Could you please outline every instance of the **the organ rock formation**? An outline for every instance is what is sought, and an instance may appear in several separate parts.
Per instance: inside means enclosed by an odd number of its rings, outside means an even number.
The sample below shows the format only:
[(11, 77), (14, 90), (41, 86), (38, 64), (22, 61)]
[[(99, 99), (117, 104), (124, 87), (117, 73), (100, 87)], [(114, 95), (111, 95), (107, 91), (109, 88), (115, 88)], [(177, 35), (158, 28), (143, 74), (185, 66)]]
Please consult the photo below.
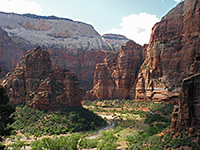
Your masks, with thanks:
[[(11, 13), (6, 13), (0, 12), (0, 25), (8, 34), (13, 40), (25, 49), (32, 49), (38, 46), (42, 47), (42, 49), (48, 51), (50, 54), (53, 65), (57, 65), (62, 68), (68, 68), (77, 75), (80, 81), (84, 87), (84, 89), (88, 90), (92, 88), (93, 77), (95, 69), (96, 63), (104, 62), (103, 60), (111, 49), (109, 45), (99, 34), (91, 25), (84, 23), (71, 20), (70, 19), (60, 18), (53, 16), (46, 17), (44, 16), (39, 16), (28, 14), (22, 15)], [(16, 62), (18, 60), (12, 60)]]
[(81, 87), (76, 75), (70, 71), (66, 69), (61, 69), (56, 66), (52, 66), (49, 53), (43, 50), (39, 47), (35, 48), (26, 52), (25, 56), (21, 57), (15, 69), (7, 74), (5, 79), (2, 84), (7, 91), (10, 99), (10, 103), (18, 105), (19, 104), (27, 104), (34, 108), (37, 108), (47, 110), (56, 110), (62, 107), (77, 107), (82, 106), (80, 102), (82, 99), (83, 90)]
[(114, 51), (119, 51), (120, 50), (122, 45), (129, 41), (129, 39), (122, 35), (116, 34), (105, 34), (101, 36), (106, 40), (109, 45), (110, 43), (110, 45)]
[(195, 56), (199, 53), (200, 45), (199, 46), (200, 40), (200, 0), (186, 0), (179, 4), (174, 8), (155, 25), (152, 30), (151, 38), (149, 44), (145, 48), (145, 58), (144, 62), (141, 67), (137, 78), (136, 91), (136, 99), (164, 100), (169, 100), (178, 97), (182, 81), (185, 78), (190, 74), (191, 67), (195, 67), (199, 68), (199, 64), (195, 66)]
[(100, 99), (121, 98), (133, 98), (134, 96), (134, 83), (139, 69), (142, 62), (142, 47), (134, 42), (130, 41), (128, 42), (122, 46), (121, 50), (117, 53), (108, 55), (104, 60), (104, 62), (96, 65), (96, 69), (95, 71), (93, 89), (87, 92), (86, 91), (85, 99)]

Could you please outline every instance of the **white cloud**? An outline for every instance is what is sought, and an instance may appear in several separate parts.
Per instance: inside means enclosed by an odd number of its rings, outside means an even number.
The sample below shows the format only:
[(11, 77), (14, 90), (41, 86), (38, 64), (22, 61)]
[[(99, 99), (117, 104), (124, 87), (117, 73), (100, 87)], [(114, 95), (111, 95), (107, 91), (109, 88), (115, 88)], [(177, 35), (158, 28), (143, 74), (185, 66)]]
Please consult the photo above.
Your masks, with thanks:
[(41, 15), (43, 10), (42, 9), (40, 5), (32, 1), (30, 2), (31, 1), (21, 0), (1, 0), (0, 9), (0, 11), (7, 12), (12, 12), (21, 14), (28, 13), (34, 14)]
[(113, 28), (109, 31), (105, 32), (108, 33), (112, 33), (125, 35), (128, 38), (133, 40), (137, 43), (141, 44), (142, 45), (149, 42), (150, 36), (152, 29), (152, 28), (157, 21), (158, 23), (159, 19), (155, 16), (157, 15), (153, 15), (146, 13), (140, 13), (137, 15), (138, 14), (134, 14), (127, 16), (123, 17), (122, 20), (121, 25), (120, 23), (120, 28)]

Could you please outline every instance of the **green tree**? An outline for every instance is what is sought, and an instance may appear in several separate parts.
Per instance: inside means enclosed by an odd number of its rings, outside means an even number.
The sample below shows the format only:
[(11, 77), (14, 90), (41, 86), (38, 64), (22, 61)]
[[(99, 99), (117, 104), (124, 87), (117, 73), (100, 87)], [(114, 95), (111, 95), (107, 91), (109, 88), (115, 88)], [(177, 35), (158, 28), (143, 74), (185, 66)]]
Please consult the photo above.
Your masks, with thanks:
[(97, 147), (98, 149), (109, 150), (115, 150), (118, 146), (117, 142), (118, 138), (119, 137), (116, 137), (111, 131), (105, 132), (106, 131), (102, 132), (102, 137), (101, 137), (102, 139), (100, 143), (98, 143)]
[[(9, 104), (9, 99), (7, 95), (6, 96), (6, 91), (0, 84), (0, 142), (2, 141), (2, 137), (6, 136), (11, 134), (11, 130), (12, 130), (8, 125), (14, 122), (14, 120), (11, 114), (15, 111), (14, 107), (13, 106)], [(0, 149), (3, 149), (3, 146), (0, 146)], [(1, 73), (1, 68), (0, 71)]]

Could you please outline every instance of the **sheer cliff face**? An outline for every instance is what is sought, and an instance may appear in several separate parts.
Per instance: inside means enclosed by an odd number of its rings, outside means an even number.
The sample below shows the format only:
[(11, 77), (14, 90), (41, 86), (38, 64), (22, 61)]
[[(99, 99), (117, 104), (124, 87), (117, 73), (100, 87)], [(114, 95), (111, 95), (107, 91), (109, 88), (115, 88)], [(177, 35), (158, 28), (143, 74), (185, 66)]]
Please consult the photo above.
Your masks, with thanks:
[(136, 87), (136, 99), (141, 99), (145, 98), (155, 100), (164, 100), (172, 98), (178, 95), (169, 91), (178, 91), (181, 85), (181, 81), (190, 74), (190, 69), (194, 66), (195, 56), (200, 50), (199, 46), (200, 40), (199, 34), (200, 32), (200, 11), (200, 0), (185, 0), (173, 9), (158, 23), (153, 27), (150, 41), (145, 50), (145, 54), (146, 53), (144, 62), (141, 67), (138, 77)]
[(15, 105), (28, 103), (31, 107), (36, 108), (48, 110), (56, 110), (62, 107), (74, 107), (81, 106), (81, 103), (83, 91), (79, 83), (75, 74), (68, 70), (64, 70), (57, 67), (53, 67), (51, 63), (50, 56), (48, 52), (44, 51), (39, 47), (32, 50), (26, 52), (25, 56), (21, 57), (15, 69), (7, 74), (5, 79), (2, 84), (6, 89), (8, 93), (11, 103)]
[(179, 98), (179, 106), (175, 106), (174, 110), (172, 114), (172, 119), (171, 128), (176, 130), (181, 129), (187, 130), (191, 128), (194, 129), (195, 129), (196, 126), (200, 126), (200, 53), (196, 53), (194, 64), (192, 65), (190, 73), (190, 76), (184, 79), (182, 83), (181, 90)]
[(87, 92), (86, 93), (85, 99), (100, 99), (121, 98), (133, 98), (134, 96), (134, 84), (137, 74), (137, 73), (142, 62), (142, 47), (134, 42), (130, 41), (123, 45), (119, 53), (109, 55), (105, 58), (103, 63), (96, 64), (96, 68), (94, 78), (94, 82), (93, 89)]
[(0, 28), (0, 66), (2, 70), (0, 77), (6, 76), (5, 75), (9, 70), (14, 68), (16, 66), (17, 62), (19, 59), (24, 53), (24, 49), (16, 43), (8, 36), (7, 32)]
[[(0, 25), (8, 34), (12, 39), (22, 47), (27, 50), (39, 46), (50, 53), (53, 65), (57, 65), (63, 68), (68, 68), (76, 74), (80, 80), (85, 89), (88, 90), (92, 88), (92, 78), (94, 74), (96, 63), (103, 62), (103, 60), (111, 49), (107, 43), (98, 33), (92, 26), (84, 23), (80, 22), (73, 21), (69, 19), (59, 18), (51, 16), (52, 17), (46, 17), (31, 15), (23, 15), (4, 13), (0, 12)], [(17, 58), (13, 61), (18, 62)], [(84, 73), (89, 71), (88, 75)], [(101, 51), (106, 50), (108, 51)]]

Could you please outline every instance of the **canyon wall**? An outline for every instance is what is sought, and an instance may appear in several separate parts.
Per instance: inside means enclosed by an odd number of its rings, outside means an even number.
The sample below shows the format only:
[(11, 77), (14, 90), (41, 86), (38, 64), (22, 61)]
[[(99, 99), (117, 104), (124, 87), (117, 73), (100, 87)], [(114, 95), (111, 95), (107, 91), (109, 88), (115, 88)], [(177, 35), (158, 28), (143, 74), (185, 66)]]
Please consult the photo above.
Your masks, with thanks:
[[(200, 44), (199, 32), (200, 34), (200, 5), (198, 0), (186, 0), (180, 3), (174, 8), (159, 22), (154, 25), (149, 43), (143, 46), (143, 50), (140, 50), (141, 53), (136, 57), (130, 55), (131, 47), (127, 46), (130, 50), (123, 51), (124, 47), (123, 46), (120, 52), (116, 54), (110, 55), (104, 60), (104, 63), (97, 64), (94, 79), (93, 89), (87, 92), (85, 99), (131, 98), (134, 99), (161, 101), (173, 101), (178, 100), (179, 94), (181, 87), (182, 80), (190, 75), (193, 68), (200, 68), (198, 63), (195, 63), (195, 59), (199, 59)], [(126, 52), (132, 57), (124, 57), (121, 60), (119, 56)], [(130, 65), (141, 68), (137, 71), (130, 69)], [(141, 66), (140, 65), (143, 57), (144, 61)], [(142, 55), (142, 59), (137, 57)]]
[(34, 108), (38, 108), (44, 110), (56, 110), (62, 107), (80, 107), (82, 98), (83, 90), (81, 87), (76, 75), (70, 71), (66, 69), (61, 69), (57, 66), (52, 66), (49, 53), (45, 51), (38, 47), (34, 49), (26, 52), (25, 56), (21, 57), (18, 63), (16, 68), (12, 71), (8, 73), (2, 83), (3, 87), (7, 90), (10, 101), (10, 103), (17, 105), (21, 104), (22, 105), (27, 104)]
[(175, 106), (174, 110), (172, 114), (173, 117), (172, 118), (171, 128), (176, 130), (181, 129), (187, 130), (190, 128), (195, 129), (195, 127), (200, 126), (200, 53), (199, 51), (196, 55), (194, 63), (191, 68), (190, 75), (190, 76), (184, 79), (182, 83), (181, 91), (180, 93), (178, 106)]
[(179, 101), (179, 106), (175, 106), (173, 114), (172, 122), (171, 127), (173, 129), (177, 129), (175, 130), (182, 129), (188, 129), (191, 127), (200, 126), (200, 73), (196, 74), (184, 79), (182, 85)]
[(121, 47), (121, 50), (117, 53), (108, 55), (104, 60), (104, 62), (96, 65), (96, 68), (94, 76), (94, 82), (93, 89), (87, 92), (86, 91), (85, 99), (93, 99), (91, 100), (97, 99), (101, 99), (122, 98), (134, 98), (134, 84), (137, 74), (138, 71), (142, 62), (142, 47), (138, 44), (132, 41), (129, 41)]
[(178, 97), (180, 90), (181, 84), (183, 79), (187, 77), (190, 73), (191, 68), (194, 64), (195, 60), (195, 56), (199, 51), (199, 47), (200, 40), (199, 36), (200, 30), (200, 0), (186, 0), (179, 4), (174, 8), (155, 25), (152, 30), (151, 38), (149, 44), (145, 48), (145, 58), (144, 62), (141, 67), (137, 78), (136, 89), (136, 99), (147, 99), (160, 101), (161, 100), (171, 100)]
[(0, 77), (4, 77), (9, 70), (15, 67), (19, 59), (25, 52), (24, 48), (23, 48), (12, 40), (8, 35), (6, 31), (4, 31), (1, 27), (0, 29), (0, 66), (2, 71)]

